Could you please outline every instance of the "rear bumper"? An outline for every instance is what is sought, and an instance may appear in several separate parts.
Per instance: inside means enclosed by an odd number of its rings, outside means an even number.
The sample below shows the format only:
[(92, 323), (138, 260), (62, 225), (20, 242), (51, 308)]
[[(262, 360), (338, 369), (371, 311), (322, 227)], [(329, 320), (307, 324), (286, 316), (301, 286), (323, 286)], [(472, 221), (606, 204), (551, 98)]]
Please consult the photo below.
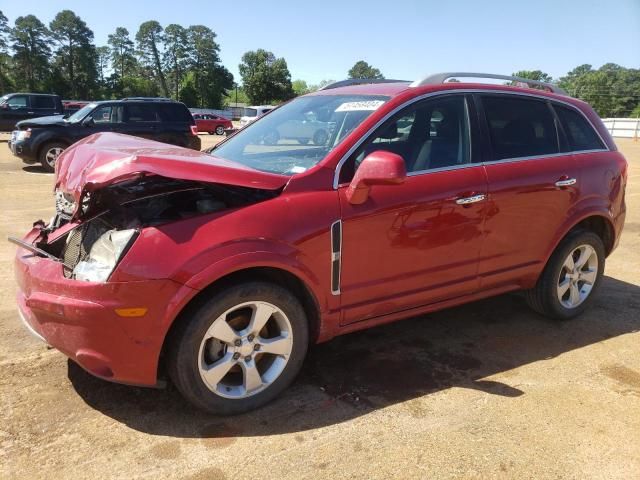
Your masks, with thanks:
[[(15, 273), (18, 285), (17, 304), (20, 316), (29, 331), (76, 362), (91, 374), (110, 381), (145, 386), (155, 386), (157, 382), (157, 366), (164, 338), (164, 329), (160, 328), (166, 316), (175, 308), (174, 299), (182, 285), (169, 280), (155, 280), (102, 284), (65, 279), (61, 264), (52, 260), (36, 256), (19, 247), (15, 261)], [(121, 317), (115, 310), (120, 308), (147, 308), (146, 315), (139, 317)]]

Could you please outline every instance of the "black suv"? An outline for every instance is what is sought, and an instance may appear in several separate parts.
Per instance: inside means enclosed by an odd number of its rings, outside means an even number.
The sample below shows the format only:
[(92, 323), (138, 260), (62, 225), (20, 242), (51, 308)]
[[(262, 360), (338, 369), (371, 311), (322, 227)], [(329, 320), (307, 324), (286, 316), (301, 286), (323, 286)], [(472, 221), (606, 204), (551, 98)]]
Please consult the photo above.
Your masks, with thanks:
[(63, 105), (60, 96), (52, 94), (12, 93), (0, 97), (0, 131), (5, 131), (9, 132), (13, 130), (18, 122), (22, 120), (46, 116), (59, 115), (63, 114)]
[(18, 130), (13, 131), (9, 145), (14, 155), (22, 158), (25, 163), (31, 164), (40, 162), (47, 171), (53, 171), (57, 157), (66, 148), (77, 141), (92, 134), (102, 132), (114, 132), (132, 135), (184, 147), (200, 150), (201, 142), (198, 136), (195, 121), (185, 104), (168, 99), (135, 97), (116, 100), (90, 103), (75, 113), (67, 117), (60, 115), (22, 121), (17, 124)]

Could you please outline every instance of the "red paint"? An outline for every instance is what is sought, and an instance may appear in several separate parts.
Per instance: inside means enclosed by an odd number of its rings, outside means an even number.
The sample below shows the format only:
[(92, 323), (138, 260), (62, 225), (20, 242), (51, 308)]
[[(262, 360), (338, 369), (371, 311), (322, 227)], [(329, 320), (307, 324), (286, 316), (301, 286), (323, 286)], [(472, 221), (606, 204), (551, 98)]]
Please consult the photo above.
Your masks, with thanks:
[(233, 124), (229, 119), (210, 114), (197, 114), (193, 114), (194, 119), (195, 119), (198, 131), (203, 132), (214, 133), (218, 127), (222, 127), (224, 129), (233, 129)]
[(87, 192), (112, 184), (144, 175), (158, 175), (173, 178), (214, 183), (225, 183), (271, 190), (279, 189), (288, 181), (288, 177), (257, 171), (236, 163), (213, 157), (202, 152), (126, 135), (110, 133), (98, 133), (81, 140), (63, 152), (56, 163), (56, 180), (55, 187), (72, 194), (76, 202)]
[[(279, 196), (256, 204), (144, 229), (105, 285), (64, 279), (61, 265), (18, 248), (16, 259), (18, 302), (30, 325), (54, 346), (95, 374), (120, 382), (148, 385), (156, 384), (158, 363), (165, 336), (177, 316), (196, 294), (228, 274), (252, 267), (270, 267), (287, 271), (302, 281), (317, 304), (320, 321), (317, 342), (340, 334), (533, 285), (552, 251), (570, 228), (591, 215), (602, 217), (612, 228), (613, 246), (617, 245), (625, 216), (626, 163), (592, 109), (581, 101), (535, 90), (535, 95), (570, 103), (583, 111), (598, 130), (611, 151), (567, 155), (499, 163), (475, 164), (466, 167), (406, 176), (392, 159), (359, 171), (354, 183), (333, 188), (334, 173), (342, 156), (388, 113), (414, 98), (440, 91), (476, 90), (533, 93), (528, 89), (495, 85), (450, 83), (408, 89), (406, 84), (373, 84), (321, 91), (318, 95), (343, 93), (384, 94), (392, 97), (333, 149), (321, 163), (303, 173), (289, 177), (265, 173), (201, 153), (126, 136), (109, 134), (90, 136), (67, 150), (59, 159), (56, 185), (79, 198), (85, 192), (140, 175), (154, 175), (283, 191)], [(343, 220), (340, 295), (331, 293), (331, 223)], [(116, 308), (150, 308), (142, 318), (122, 318), (115, 313)], [(484, 193), (486, 201), (465, 205), (456, 204), (456, 199)], [(578, 178), (577, 185), (560, 189), (553, 184), (564, 177)], [(33, 243), (39, 233), (36, 228), (25, 237)], [(394, 181), (374, 181), (377, 175)]]

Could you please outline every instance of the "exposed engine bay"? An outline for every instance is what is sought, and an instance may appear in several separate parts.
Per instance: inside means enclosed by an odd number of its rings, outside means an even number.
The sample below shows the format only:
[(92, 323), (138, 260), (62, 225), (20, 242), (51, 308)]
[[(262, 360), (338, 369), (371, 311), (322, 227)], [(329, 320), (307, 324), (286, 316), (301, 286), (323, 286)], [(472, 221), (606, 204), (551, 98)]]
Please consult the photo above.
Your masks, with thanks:
[[(149, 227), (253, 204), (276, 197), (281, 190), (268, 190), (221, 184), (207, 184), (193, 181), (173, 179), (157, 176), (146, 176), (117, 183), (96, 191), (85, 193), (78, 209), (72, 196), (56, 190), (56, 214), (48, 224), (40, 223), (41, 235), (35, 246), (50, 257), (54, 257), (62, 263), (65, 277), (79, 280), (105, 282), (120, 259), (131, 245), (142, 228)], [(58, 236), (57, 231), (65, 228), (69, 230)]]

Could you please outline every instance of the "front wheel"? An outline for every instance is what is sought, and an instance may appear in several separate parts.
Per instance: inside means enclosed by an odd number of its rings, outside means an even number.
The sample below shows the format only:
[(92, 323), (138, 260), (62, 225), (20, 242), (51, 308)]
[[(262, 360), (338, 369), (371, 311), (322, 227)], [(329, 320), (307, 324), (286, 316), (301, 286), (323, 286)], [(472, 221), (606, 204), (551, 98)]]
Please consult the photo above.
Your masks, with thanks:
[(563, 240), (554, 252), (548, 262), (535, 287), (525, 292), (525, 298), (532, 309), (546, 316), (562, 320), (571, 318), (583, 312), (593, 300), (594, 295), (599, 287), (604, 270), (605, 258), (605, 250), (601, 238), (595, 233), (588, 231), (576, 231)]
[(59, 156), (68, 146), (60, 142), (52, 142), (43, 146), (40, 152), (39, 161), (44, 169), (48, 172), (54, 172), (55, 168), (55, 164)]
[(210, 413), (226, 415), (242, 413), (256, 408), (272, 400), (291, 383), (301, 368), (307, 350), (308, 336), (308, 325), (306, 315), (298, 299), (287, 290), (277, 285), (264, 282), (250, 282), (223, 290), (198, 308), (189, 318), (182, 318), (171, 340), (168, 358), (168, 370), (173, 383), (186, 399), (196, 406)]

